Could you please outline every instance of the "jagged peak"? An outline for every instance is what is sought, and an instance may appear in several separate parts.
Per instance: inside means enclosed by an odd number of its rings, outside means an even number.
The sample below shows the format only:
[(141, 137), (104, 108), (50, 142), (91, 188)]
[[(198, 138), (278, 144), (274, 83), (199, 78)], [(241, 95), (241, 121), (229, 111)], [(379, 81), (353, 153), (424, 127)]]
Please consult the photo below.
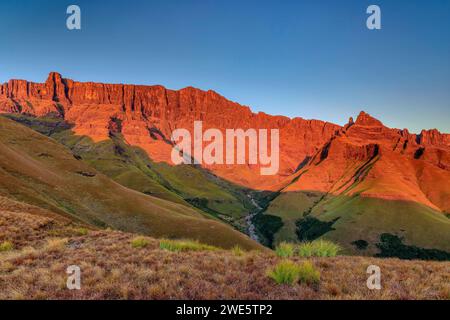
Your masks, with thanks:
[(373, 117), (369, 114), (363, 111), (362, 110), (359, 114), (355, 123), (356, 125), (371, 126), (375, 126), (380, 127), (378, 126), (383, 126), (382, 122), (377, 119)]

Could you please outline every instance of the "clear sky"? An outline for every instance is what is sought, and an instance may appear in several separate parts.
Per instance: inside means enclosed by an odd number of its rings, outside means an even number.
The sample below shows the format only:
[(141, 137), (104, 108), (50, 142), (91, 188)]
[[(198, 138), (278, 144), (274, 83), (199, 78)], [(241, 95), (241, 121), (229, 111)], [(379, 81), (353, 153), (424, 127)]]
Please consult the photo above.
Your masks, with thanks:
[[(450, 1), (446, 0), (283, 0), (141, 0), (113, 1), (93, 0), (40, 0), (1, 0), (0, 7), (0, 81), (4, 82), (11, 78), (19, 78), (40, 82), (44, 81), (49, 71), (57, 71), (74, 80), (114, 83), (161, 84), (172, 89), (192, 86), (207, 90), (212, 89), (230, 99), (249, 106), (255, 111), (325, 120), (342, 124), (363, 109), (392, 127), (407, 128), (415, 133), (424, 128), (437, 128), (450, 133)], [(82, 13), (82, 31), (69, 31), (66, 27), (66, 7), (71, 4), (80, 5)], [(366, 28), (366, 9), (371, 4), (380, 5), (382, 13), (382, 30), (372, 32)]]

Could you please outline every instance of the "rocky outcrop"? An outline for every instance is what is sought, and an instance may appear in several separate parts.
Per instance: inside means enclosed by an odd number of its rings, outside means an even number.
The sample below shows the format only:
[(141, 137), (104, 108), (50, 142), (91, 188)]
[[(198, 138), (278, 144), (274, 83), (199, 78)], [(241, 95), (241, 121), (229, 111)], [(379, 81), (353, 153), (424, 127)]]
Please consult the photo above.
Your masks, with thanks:
[(367, 113), (363, 111), (361, 111), (356, 120), (355, 124), (361, 126), (381, 127), (383, 127), (383, 126), (382, 122), (377, 119), (376, 119)]

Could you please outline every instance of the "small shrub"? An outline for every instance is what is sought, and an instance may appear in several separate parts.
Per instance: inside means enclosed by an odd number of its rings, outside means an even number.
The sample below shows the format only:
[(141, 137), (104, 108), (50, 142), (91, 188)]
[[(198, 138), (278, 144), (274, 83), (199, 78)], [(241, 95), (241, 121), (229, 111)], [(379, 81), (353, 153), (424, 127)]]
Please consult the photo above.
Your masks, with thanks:
[(82, 228), (77, 228), (75, 231), (77, 235), (83, 236), (88, 234), (88, 229), (81, 227)]
[(267, 271), (267, 276), (272, 279), (278, 284), (287, 284), (292, 285), (296, 283), (299, 279), (300, 267), (293, 262), (288, 260), (280, 261), (272, 270)]
[(271, 248), (273, 244), (274, 235), (283, 227), (284, 223), (280, 217), (267, 214), (258, 214), (252, 219), (257, 229), (267, 240), (267, 243)]
[(0, 243), (0, 252), (3, 252), (12, 251), (14, 247), (12, 243), (8, 241), (3, 241), (5, 242)]
[(285, 258), (294, 256), (295, 250), (295, 246), (291, 243), (282, 242), (277, 246), (275, 250), (276, 254), (280, 257), (284, 257)]
[(197, 241), (187, 240), (161, 240), (160, 243), (160, 249), (176, 252), (185, 251), (213, 251), (219, 249), (217, 248), (209, 245), (203, 244)]
[(134, 248), (143, 248), (149, 245), (149, 241), (143, 237), (137, 237), (131, 240), (131, 246)]
[(297, 250), (297, 254), (302, 257), (333, 257), (337, 255), (341, 250), (340, 246), (329, 241), (323, 240), (314, 240), (316, 241), (302, 243), (302, 244), (298, 245)]
[(298, 271), (299, 275), (298, 275), (300, 283), (311, 284), (318, 284), (320, 281), (320, 271), (316, 270), (312, 263), (308, 261), (304, 261), (299, 267)]

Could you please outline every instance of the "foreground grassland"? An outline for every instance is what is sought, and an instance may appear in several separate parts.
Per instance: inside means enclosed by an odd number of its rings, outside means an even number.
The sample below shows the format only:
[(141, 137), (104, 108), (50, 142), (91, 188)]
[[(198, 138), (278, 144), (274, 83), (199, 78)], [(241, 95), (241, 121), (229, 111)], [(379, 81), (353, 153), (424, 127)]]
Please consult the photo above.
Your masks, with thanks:
[[(107, 230), (93, 230), (41, 212), (33, 213), (7, 211), (0, 209), (0, 243), (9, 242), (4, 251), (0, 252), (0, 299), (450, 299), (450, 262), (403, 261), (396, 259), (381, 259), (365, 257), (342, 257), (302, 258), (297, 255), (290, 257), (278, 257), (273, 251), (244, 251), (237, 248), (226, 250), (189, 241), (158, 240), (129, 233)], [(66, 267), (77, 264), (81, 269), (81, 290), (67, 290), (66, 285)], [(381, 290), (369, 290), (366, 286), (367, 277), (366, 270), (370, 264), (378, 265), (382, 271)]]

